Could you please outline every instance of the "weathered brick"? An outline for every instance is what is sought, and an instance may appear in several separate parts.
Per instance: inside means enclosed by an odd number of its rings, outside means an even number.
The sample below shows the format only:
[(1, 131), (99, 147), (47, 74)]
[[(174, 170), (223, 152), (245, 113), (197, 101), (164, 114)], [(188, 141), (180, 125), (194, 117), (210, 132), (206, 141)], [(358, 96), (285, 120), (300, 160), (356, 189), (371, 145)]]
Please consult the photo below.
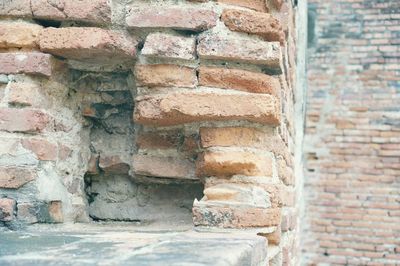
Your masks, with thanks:
[(61, 223), (65, 220), (64, 219), (62, 208), (62, 202), (60, 201), (50, 201), (48, 206), (48, 210), (50, 218), (50, 222), (57, 223)]
[(150, 87), (163, 86), (186, 87), (191, 88), (195, 86), (197, 82), (197, 79), (195, 69), (188, 67), (175, 65), (161, 64), (155, 65), (136, 65), (134, 70), (136, 81), (138, 86), (145, 86)]
[(204, 34), (199, 39), (199, 43), (197, 47), (197, 53), (201, 59), (219, 60), (228, 61), (234, 61), (259, 65), (263, 65), (275, 69), (280, 69), (281, 56), (281, 50), (278, 42), (265, 42), (261, 40), (246, 39), (242, 38), (224, 37), (214, 34)]
[(232, 207), (218, 206), (208, 206), (195, 201), (192, 211), (193, 213), (193, 221), (195, 226), (212, 226), (228, 228), (257, 227), (263, 227), (276, 226), (280, 224), (281, 216), (281, 209), (275, 208), (272, 209), (268, 208), (249, 208), (243, 207), (239, 208), (236, 206)]
[(46, 102), (41, 95), (39, 86), (33, 83), (19, 82), (11, 82), (8, 87), (9, 90), (8, 99), (9, 104), (13, 105), (22, 106), (27, 106), (40, 107), (46, 104)]
[(272, 160), (269, 156), (258, 155), (250, 152), (233, 151), (215, 152), (208, 151), (202, 153), (199, 157), (196, 163), (196, 174), (201, 177), (208, 176), (227, 177), (235, 175), (256, 176), (272, 176), (273, 167)]
[(271, 0), (272, 3), (276, 9), (280, 10), (283, 3), (283, 0)]
[(57, 28), (53, 28), (49, 27), (42, 30), (39, 37), (40, 50), (69, 59), (98, 61), (127, 60), (136, 56), (136, 50), (137, 40), (118, 32), (91, 27), (79, 27)]
[(0, 221), (3, 222), (9, 222), (13, 220), (15, 215), (14, 212), (15, 212), (16, 202), (15, 200), (8, 198), (0, 198)]
[(111, 9), (109, 5), (107, 0), (60, 0), (56, 1), (46, 0), (31, 0), (31, 12), (35, 18), (65, 21), (63, 20), (72, 21), (77, 21), (88, 22), (98, 24), (102, 24), (111, 22)]
[(120, 156), (116, 155), (109, 155), (111, 156), (100, 154), (99, 163), (99, 168), (103, 170), (105, 173), (120, 174), (128, 174), (130, 169), (130, 165), (121, 158)]
[(1, 67), (0, 69), (0, 73), (5, 74), (20, 74), (20, 73), (41, 75), (50, 76), (52, 72), (55, 67), (55, 61), (51, 55), (37, 52), (19, 52), (15, 53), (0, 53), (0, 63)]
[(12, 16), (27, 17), (31, 17), (32, 15), (30, 2), (32, 1), (30, 0), (9, 0), (5, 1), (0, 1), (0, 16)]
[(42, 26), (35, 24), (23, 22), (10, 22), (4, 21), (0, 23), (0, 48), (34, 48), (38, 46), (38, 37), (39, 33), (42, 28)]
[(30, 133), (41, 132), (47, 125), (50, 121), (50, 116), (41, 110), (25, 108), (24, 109), (4, 108), (0, 108), (0, 131), (17, 132), (25, 132)]
[(97, 174), (99, 173), (99, 169), (98, 165), (99, 161), (99, 154), (96, 154), (92, 153), (87, 164), (87, 174)]
[(258, 93), (266, 93), (274, 95), (278, 94), (280, 87), (280, 83), (278, 79), (274, 77), (265, 74), (236, 69), (231, 69), (211, 67), (199, 67), (199, 85), (213, 87), (237, 90)]
[(268, 240), (268, 245), (279, 245), (280, 242), (282, 237), (282, 232), (280, 226), (277, 226), (277, 227), (273, 232), (269, 233), (261, 233), (257, 234), (266, 237)]
[[(273, 208), (281, 208), (283, 205), (281, 192), (282, 186), (279, 184), (273, 184), (266, 182), (268, 183), (258, 183), (257, 186), (263, 189), (264, 189), (264, 191), (268, 193), (268, 198), (271, 204), (272, 209)], [(207, 177), (204, 181), (204, 187), (205, 189), (222, 184), (228, 183), (230, 184), (234, 184), (243, 185), (246, 181), (243, 180), (242, 177), (237, 176), (237, 177), (229, 179), (222, 178), (216, 177)]]
[(135, 175), (140, 175), (154, 177), (160, 177), (178, 179), (188, 179), (195, 180), (197, 179), (194, 174), (195, 169), (194, 164), (186, 160), (177, 158), (169, 157), (164, 157), (141, 155), (133, 155), (133, 167)]
[(243, 7), (251, 9), (262, 12), (268, 12), (268, 9), (265, 3), (265, 0), (217, 0), (217, 2)]
[(240, 10), (232, 9), (223, 11), (221, 18), (224, 23), (229, 29), (233, 31), (244, 32), (258, 35), (262, 37), (267, 41), (274, 41), (279, 42), (283, 44), (285, 40), (285, 35), (283, 31), (279, 21), (270, 14), (266, 13), (251, 11)]
[(264, 132), (258, 129), (254, 128), (232, 127), (222, 127), (218, 128), (200, 128), (200, 143), (203, 148), (206, 148), (216, 146), (228, 147), (232, 146), (247, 147), (253, 147), (262, 148), (273, 153), (277, 156), (282, 156), (285, 160), (288, 166), (292, 166), (292, 158), (287, 146), (286, 145), (278, 134), (271, 132)]
[(231, 146), (248, 147), (253, 147), (261, 144), (266, 134), (261, 131), (255, 128), (233, 127), (209, 128), (202, 127), (200, 130), (200, 142), (202, 147), (207, 148), (215, 146), (220, 146), (227, 147)]
[(44, 139), (34, 138), (26, 138), (21, 141), (22, 145), (25, 149), (31, 150), (32, 152), (36, 154), (36, 155), (39, 160), (48, 161), (53, 161), (57, 160), (58, 147), (57, 144), (52, 143)]
[(29, 202), (18, 202), (17, 207), (17, 216), (18, 220), (22, 222), (31, 224), (39, 222), (36, 215), (37, 211), (36, 207), (33, 203)]
[(191, 37), (187, 37), (162, 33), (154, 33), (147, 36), (144, 46), (141, 52), (141, 54), (147, 57), (153, 57), (167, 59), (174, 59), (191, 60), (195, 59), (195, 38)]
[(27, 168), (13, 167), (0, 167), (0, 188), (9, 188), (16, 189), (33, 180), (36, 178), (36, 174), (34, 170), (34, 169)]
[(278, 100), (273, 96), (265, 94), (245, 94), (241, 95), (237, 94), (232, 95), (226, 94), (184, 92), (180, 93), (173, 93), (149, 95), (137, 97), (135, 106), (134, 119), (138, 124), (153, 125), (161, 125), (166, 126), (201, 121), (240, 120), (244, 120), (266, 124), (275, 125), (279, 125), (280, 115), (280, 109)]
[(205, 9), (178, 7), (154, 7), (147, 7), (143, 8), (139, 7), (131, 7), (128, 11), (126, 18), (126, 23), (129, 28), (170, 28), (178, 30), (204, 31), (215, 26), (218, 19), (218, 15), (214, 11)]
[(205, 197), (201, 200), (208, 203), (213, 202), (225, 202), (223, 203), (235, 202), (241, 204), (247, 204), (254, 207), (265, 208), (271, 207), (271, 203), (267, 192), (262, 188), (257, 186), (244, 184), (235, 184), (224, 183), (205, 188), (204, 193)]
[(136, 144), (139, 149), (176, 149), (179, 145), (183, 139), (183, 135), (179, 131), (175, 130), (169, 130), (171, 131), (149, 132), (141, 132), (138, 136), (136, 140)]

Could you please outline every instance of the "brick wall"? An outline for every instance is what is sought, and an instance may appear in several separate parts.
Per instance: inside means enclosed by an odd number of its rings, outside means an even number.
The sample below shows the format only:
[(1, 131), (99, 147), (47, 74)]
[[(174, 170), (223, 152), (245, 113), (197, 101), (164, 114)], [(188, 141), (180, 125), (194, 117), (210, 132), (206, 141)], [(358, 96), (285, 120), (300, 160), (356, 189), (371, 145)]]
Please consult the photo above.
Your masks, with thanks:
[(265, 0), (171, 1), (134, 1), (128, 4), (123, 1), (89, 0), (63, 0), (56, 3), (46, 0), (8, 0), (0, 3), (0, 141), (3, 148), (0, 152), (0, 221), (7, 226), (24, 223), (100, 220), (140, 221), (192, 216), (194, 226), (249, 229), (269, 239), (269, 258), (273, 264), (297, 264), (297, 193), (301, 176), (294, 175), (296, 146), (302, 142), (295, 134), (301, 131), (301, 123), (295, 123), (295, 101), (302, 92), (302, 84), (295, 86), (302, 73), (296, 69), (296, 57), (298, 29), (305, 27), (296, 24), (296, 14), (300, 14), (296, 1)]
[(400, 138), (399, 118), (400, 60), (400, 1), (355, 0), (331, 1), (309, 0), (309, 46), (307, 120), (305, 145), (306, 167), (305, 193), (306, 197), (303, 239), (303, 251), (305, 262), (309, 264), (374, 265), (400, 265)]

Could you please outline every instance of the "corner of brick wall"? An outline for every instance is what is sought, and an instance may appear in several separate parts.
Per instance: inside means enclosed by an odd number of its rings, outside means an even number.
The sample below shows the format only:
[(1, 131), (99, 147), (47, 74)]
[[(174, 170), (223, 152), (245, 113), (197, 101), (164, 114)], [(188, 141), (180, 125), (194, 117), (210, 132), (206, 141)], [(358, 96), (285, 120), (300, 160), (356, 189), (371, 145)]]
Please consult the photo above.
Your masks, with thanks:
[[(204, 186), (204, 197), (193, 202), (193, 221), (195, 226), (246, 229), (268, 238), (271, 264), (297, 264), (298, 196), (301, 175), (296, 176), (297, 148), (302, 140), (295, 135), (301, 128), (296, 122), (297, 98), (304, 86), (298, 82), (301, 73), (296, 68), (297, 35), (296, 14), (300, 10), (289, 1), (181, 1), (175, 4), (167, 3), (150, 4), (144, 1), (136, 1), (127, 6), (102, 0), (84, 1), (77, 7), (72, 0), (62, 0), (59, 6), (50, 4), (46, 1), (14, 0), (0, 6), (0, 32), (5, 33), (0, 36), (0, 82), (0, 140), (5, 142), (0, 161), (0, 188), (2, 221), (54, 222), (88, 220), (83, 176), (109, 172), (128, 175), (137, 180), (172, 180), (176, 182), (202, 182)], [(90, 135), (89, 128), (93, 121), (103, 121), (110, 112), (119, 112), (133, 107), (134, 143), (132, 158), (116, 154), (104, 155), (95, 153), (85, 145)], [(114, 80), (125, 73), (123, 86), (132, 86), (133, 103), (128, 99), (130, 95), (121, 93), (118, 99), (112, 98), (105, 109), (103, 101), (93, 94), (84, 95), (77, 89), (80, 83), (88, 90), (91, 79), (109, 78)], [(81, 70), (94, 72), (87, 75), (80, 75)], [(100, 76), (92, 73), (113, 73)], [(133, 79), (126, 84), (126, 77)]]

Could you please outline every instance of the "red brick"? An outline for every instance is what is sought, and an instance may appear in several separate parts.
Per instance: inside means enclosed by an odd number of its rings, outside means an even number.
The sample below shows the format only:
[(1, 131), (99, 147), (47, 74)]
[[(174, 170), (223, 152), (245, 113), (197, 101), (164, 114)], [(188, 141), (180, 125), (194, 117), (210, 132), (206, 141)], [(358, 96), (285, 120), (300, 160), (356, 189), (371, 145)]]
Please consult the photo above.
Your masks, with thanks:
[(170, 157), (164, 157), (141, 155), (133, 155), (133, 168), (136, 175), (148, 176), (153, 177), (159, 177), (176, 179), (189, 180), (197, 180), (194, 174), (194, 164), (189, 161), (182, 159)]
[(214, 34), (205, 34), (199, 38), (199, 43), (197, 47), (197, 52), (201, 60), (202, 59), (229, 61), (234, 61), (258, 65), (264, 65), (274, 69), (280, 69), (281, 56), (282, 57), (279, 43), (273, 42), (266, 42), (259, 40), (228, 37), (224, 37)]
[(172, 86), (177, 87), (186, 87), (191, 88), (195, 86), (197, 82), (196, 74), (195, 69), (189, 67), (174, 65), (160, 64), (155, 65), (135, 65), (135, 74), (137, 85), (140, 86), (155, 87), (157, 86), (168, 87)]
[(268, 9), (265, 3), (265, 0), (217, 0), (217, 2), (218, 2), (226, 4), (238, 6), (247, 8), (262, 12), (268, 12)]
[(52, 143), (44, 139), (35, 138), (31, 138), (27, 139), (24, 139), (21, 141), (22, 145), (25, 149), (31, 150), (32, 152), (36, 154), (36, 155), (39, 160), (48, 161), (53, 161), (57, 160), (58, 147), (57, 144)]
[(264, 132), (258, 129), (254, 128), (232, 127), (221, 127), (219, 128), (200, 128), (200, 142), (202, 147), (206, 148), (218, 146), (227, 147), (233, 146), (246, 147), (255, 147), (262, 148), (273, 153), (277, 156), (282, 156), (286, 161), (289, 166), (292, 165), (292, 157), (286, 145), (283, 141), (280, 136), (275, 133), (269, 132)]
[(208, 206), (203, 203), (195, 201), (192, 211), (193, 211), (193, 221), (195, 226), (212, 226), (228, 228), (258, 227), (263, 227), (276, 226), (280, 224), (281, 214), (281, 209), (256, 208), (244, 207), (237, 208), (237, 206), (233, 207), (215, 206)]
[(263, 94), (245, 94), (241, 95), (235, 94), (234, 95), (209, 93), (182, 92), (180, 93), (156, 94), (137, 97), (135, 106), (134, 119), (136, 123), (148, 125), (157, 125), (161, 126), (176, 125), (186, 123), (202, 121), (243, 120), (273, 125), (278, 125), (280, 118), (280, 109), (278, 100), (271, 95)]
[(147, 36), (146, 41), (143, 48), (141, 52), (142, 55), (152, 58), (152, 57), (166, 59), (172, 59), (191, 60), (195, 59), (195, 38), (191, 37), (187, 37), (162, 33), (154, 33)]
[(0, 167), (0, 188), (7, 188), (16, 189), (35, 179), (36, 178), (36, 174), (34, 170), (29, 168), (9, 167)]
[(39, 33), (42, 28), (42, 26), (35, 24), (23, 22), (10, 22), (4, 21), (0, 23), (0, 48), (34, 48), (38, 46), (38, 37)]
[(68, 21), (77, 21), (88, 22), (98, 24), (102, 24), (111, 22), (111, 9), (109, 5), (107, 0), (60, 0), (56, 1), (46, 0), (31, 0), (31, 10), (34, 17), (42, 19)]
[(265, 93), (275, 95), (277, 95), (280, 90), (280, 83), (278, 79), (274, 77), (265, 74), (236, 69), (232, 69), (209, 67), (199, 67), (199, 85), (218, 88), (231, 89), (249, 92), (258, 93)]
[(27, 108), (23, 109), (5, 108), (0, 108), (0, 131), (19, 132), (34, 133), (43, 131), (51, 119), (50, 119), (49, 115), (40, 110)]
[(1, 66), (0, 73), (5, 74), (21, 74), (19, 73), (31, 74), (49, 76), (51, 75), (56, 63), (53, 59), (51, 55), (37, 52), (18, 52), (16, 53), (0, 53), (0, 64)]
[(248, 152), (231, 151), (221, 152), (212, 152), (208, 151), (201, 154), (196, 164), (196, 171), (197, 175), (202, 177), (206, 176), (229, 177), (234, 175), (257, 176), (272, 176), (272, 172), (273, 166), (271, 157), (263, 156)]
[(79, 27), (57, 28), (53, 28), (49, 27), (42, 30), (39, 37), (40, 48), (42, 51), (70, 59), (95, 61), (114, 60), (128, 60), (136, 56), (136, 50), (137, 40), (118, 32), (91, 27)]
[(134, 7), (129, 8), (126, 19), (127, 28), (170, 28), (179, 30), (204, 31), (215, 26), (219, 16), (214, 12), (215, 11), (197, 8), (175, 7), (157, 7), (153, 6), (144, 8)]
[(121, 158), (120, 156), (116, 155), (107, 156), (107, 155), (100, 154), (99, 162), (99, 166), (105, 173), (118, 174), (128, 174), (130, 169), (130, 165)]
[(15, 200), (7, 198), (0, 198), (0, 221), (5, 222), (9, 222), (13, 220), (15, 215), (14, 212), (15, 212), (16, 202)]
[(222, 20), (229, 29), (233, 31), (244, 32), (261, 36), (267, 41), (274, 41), (279, 42), (283, 44), (285, 40), (285, 35), (283, 31), (279, 21), (270, 14), (252, 11), (239, 10), (233, 9), (224, 10), (221, 17)]

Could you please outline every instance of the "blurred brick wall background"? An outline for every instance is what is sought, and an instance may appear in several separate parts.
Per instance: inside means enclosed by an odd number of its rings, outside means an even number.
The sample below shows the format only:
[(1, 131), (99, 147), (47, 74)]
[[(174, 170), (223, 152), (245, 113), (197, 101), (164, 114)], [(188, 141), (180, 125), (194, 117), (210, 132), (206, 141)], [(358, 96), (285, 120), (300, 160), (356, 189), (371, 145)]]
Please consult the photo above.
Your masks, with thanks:
[(309, 264), (392, 265), (400, 265), (400, 91), (400, 1), (390, 0), (343, 0), (339, 1), (309, 0), (309, 30), (308, 95), (305, 152), (306, 159), (305, 192), (306, 197), (303, 242), (304, 259)]

